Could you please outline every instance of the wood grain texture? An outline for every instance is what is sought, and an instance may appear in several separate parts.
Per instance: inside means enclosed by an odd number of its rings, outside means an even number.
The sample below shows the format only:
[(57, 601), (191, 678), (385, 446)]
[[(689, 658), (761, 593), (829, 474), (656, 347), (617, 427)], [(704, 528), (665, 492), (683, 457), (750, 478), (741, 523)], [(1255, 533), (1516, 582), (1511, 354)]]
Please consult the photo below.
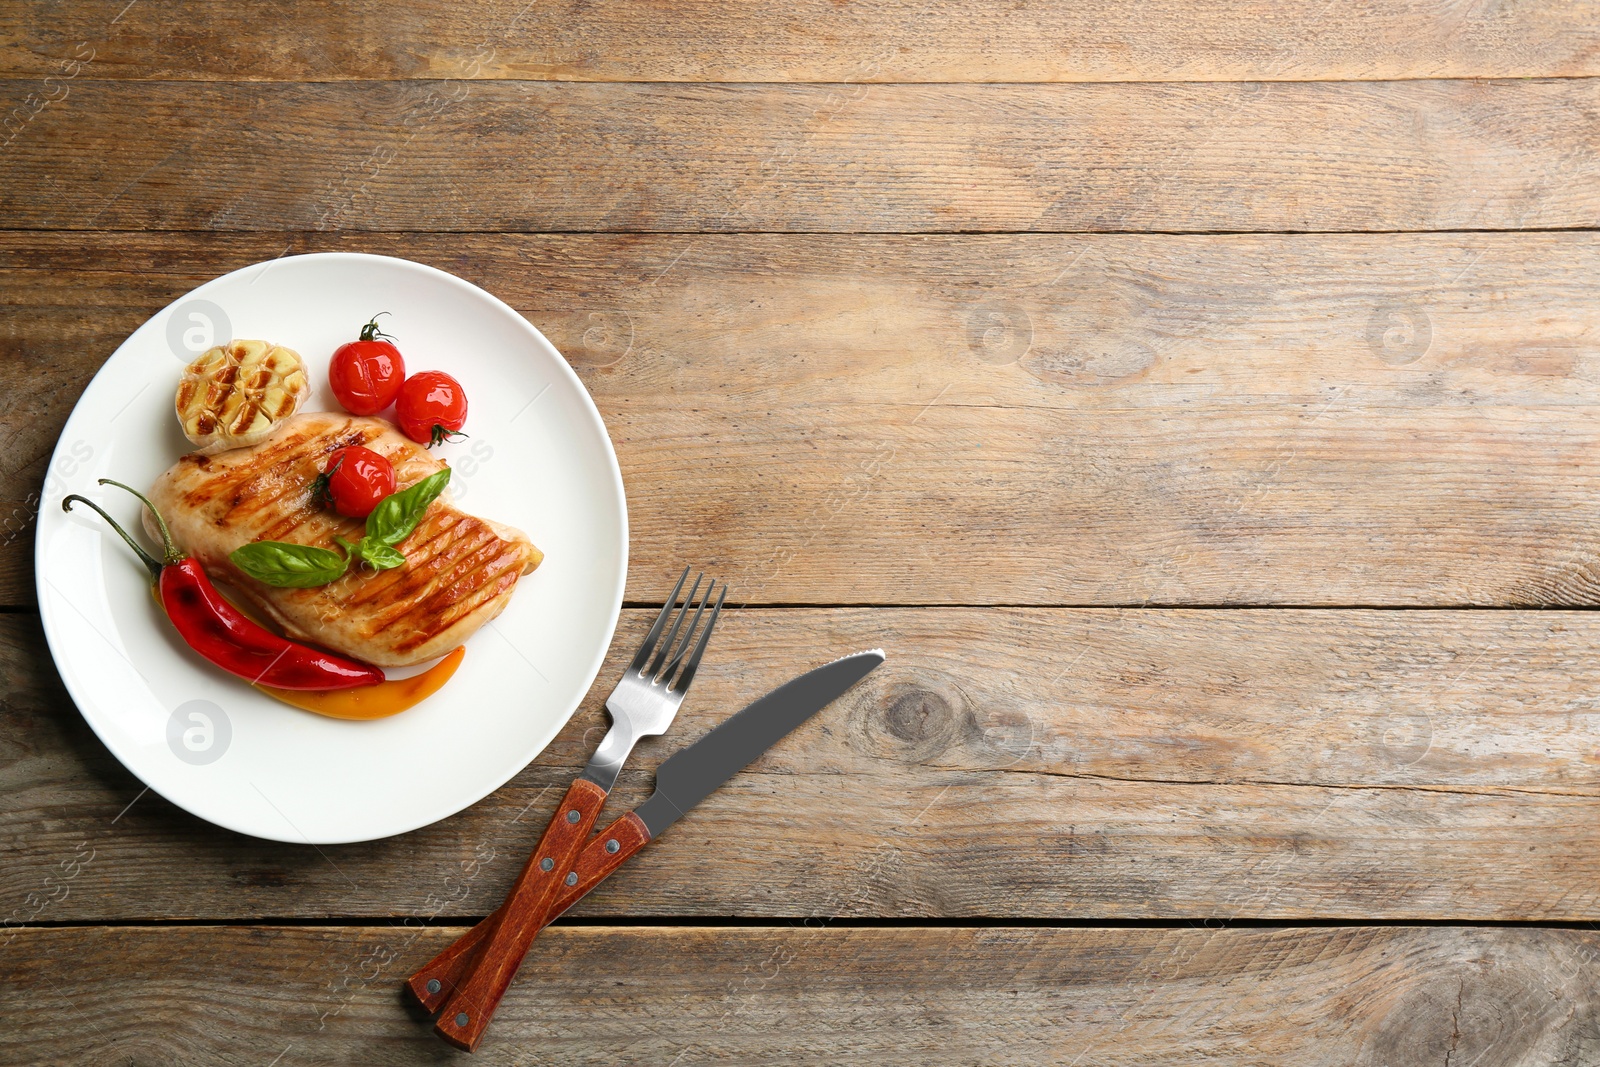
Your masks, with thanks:
[[(691, 695), (667, 738), (643, 741), (601, 818), (607, 822), (644, 799), (660, 760), (798, 670), (863, 647), (884, 646), (889, 660), (861, 685), (724, 786), (573, 909), (581, 916), (1492, 919), (1581, 921), (1599, 915), (1600, 736), (1600, 616), (1579, 612), (1398, 612), (1269, 610), (773, 609), (726, 612)], [(91, 735), (59, 688), (31, 618), (4, 616), (0, 897), (8, 922), (281, 916), (480, 917), (497, 906), (556, 802), (604, 733), (601, 701), (655, 612), (628, 610), (598, 687), (544, 755), (508, 785), (460, 816), (389, 841), (311, 849), (240, 838), (185, 815), (142, 788)]]
[(1600, 544), (1592, 503), (1600, 493), (1600, 242), (1593, 234), (1227, 236), (415, 235), (316, 236), (0, 234), (0, 361), (9, 388), (0, 397), (0, 497), (15, 502), (0, 545), (0, 603), (32, 604), (31, 518), (61, 426), (89, 376), (136, 325), (195, 285), (228, 269), (302, 250), (363, 250), (410, 257), (459, 273), (507, 299), (564, 351), (597, 401), (618, 451), (631, 503), (630, 600), (661, 600), (685, 559), (725, 572), (742, 603), (1589, 605), (1600, 599)]
[[(716, 928), (553, 928), (529, 963), (530, 981), (509, 996), (474, 1063), (964, 1064), (1243, 1064), (1291, 1067), (1387, 1067), (1451, 1061), (1494, 1067), (1590, 1063), (1600, 1052), (1600, 934), (1575, 930), (1410, 928), (1281, 930)], [(0, 950), (12, 994), (0, 1000), (0, 1063), (36, 1065), (106, 1062), (175, 1066), (216, 1063), (395, 1065), (440, 1063), (442, 1051), (416, 1013), (399, 1003), (395, 986), (407, 967), (460, 931), (449, 928), (109, 928), (25, 930)]]
[(462, 231), (1371, 231), (1594, 227), (1600, 211), (1600, 79), (1326, 83), (1018, 85), (714, 85), (517, 82), (130, 83), (84, 77), (44, 101), (28, 82), (0, 82), (0, 113), (19, 113), (0, 159), (0, 215), (13, 228)]
[(464, 7), (435, 0), (357, 0), (332, 6), (298, 2), (265, 9), (213, 0), (172, 9), (153, 4), (85, 3), (68, 6), (33, 0), (9, 5), (0, 16), (0, 67), (11, 77), (68, 77), (74, 61), (100, 78), (339, 80), (405, 78), (528, 78), (599, 81), (1023, 82), (1340, 79), (1567, 76), (1600, 74), (1600, 7), (1548, 0), (1512, 5), (1443, 5), (1423, 0), (1393, 0), (1377, 6), (1292, 0), (1283, 3), (1185, 2), (982, 5), (921, 0), (620, 3), (593, 5), (574, 0), (527, 4), (520, 0), (493, 0)]

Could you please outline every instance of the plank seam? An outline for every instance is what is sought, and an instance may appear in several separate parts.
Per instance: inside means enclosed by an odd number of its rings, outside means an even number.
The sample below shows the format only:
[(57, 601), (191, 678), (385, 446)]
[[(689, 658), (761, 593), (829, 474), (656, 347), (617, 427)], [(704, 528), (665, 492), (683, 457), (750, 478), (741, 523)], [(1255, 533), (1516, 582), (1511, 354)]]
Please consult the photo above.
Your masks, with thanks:
[[(931, 237), (1055, 238), (1144, 237), (1350, 237), (1415, 236), (1444, 237), (1453, 235), (1600, 234), (1600, 226), (1565, 227), (1487, 228), (1468, 229), (1222, 230), (1069, 230), (970, 230), (773, 230), (749, 229), (688, 230), (666, 229), (601, 230), (586, 229), (558, 230), (280, 229), (198, 229), (148, 227), (136, 230), (119, 229), (0, 226), (0, 235), (139, 235), (214, 237), (221, 235), (255, 236), (264, 235), (357, 238), (367, 236), (552, 237), (738, 237), (743, 236), (908, 238)], [(82, 268), (84, 273), (97, 272), (95, 268)], [(9, 269), (46, 269), (21, 267)]]
[[(1287, 930), (1405, 928), (1570, 930), (1579, 932), (1600, 931), (1600, 920), (1463, 919), (1455, 918), (1365, 918), (1357, 916), (1282, 919), (1229, 917), (1139, 918), (1046, 918), (996, 916), (956, 918), (920, 917), (829, 917), (827, 928), (880, 930), (935, 930), (1017, 928), (1087, 930)], [(368, 916), (270, 917), (251, 918), (58, 920), (11, 924), (8, 929), (18, 931), (93, 929), (319, 929), (345, 927), (367, 930), (393, 929), (414, 932), (426, 929), (452, 930), (477, 924), (483, 915), (433, 916), (423, 925), (410, 924), (405, 917), (388, 920)], [(753, 918), (680, 916), (564, 917), (553, 922), (552, 927), (590, 928), (795, 929), (818, 932), (817, 916), (796, 915)]]
[[(1146, 86), (1267, 85), (1343, 85), (1362, 86), (1425, 83), (1461, 83), (1482, 84), (1543, 82), (1558, 83), (1600, 80), (1600, 74), (1536, 74), (1483, 76), (1465, 74), (1453, 76), (1424, 76), (1373, 78), (1328, 78), (1258, 77), (1061, 80), (983, 80), (883, 81), (867, 79), (797, 80), (766, 80), (491, 77), (292, 78), (256, 77), (162, 78), (100, 76), (75, 79), (84, 84), (148, 86), (368, 86), (462, 84), (504, 85), (643, 86), (673, 89), (691, 86), (778, 88), (789, 86), (844, 88), (860, 86), (921, 88), (973, 86), (1018, 87), (1063, 86)], [(40, 74), (0, 71), (0, 82), (37, 83), (60, 78), (58, 73)]]

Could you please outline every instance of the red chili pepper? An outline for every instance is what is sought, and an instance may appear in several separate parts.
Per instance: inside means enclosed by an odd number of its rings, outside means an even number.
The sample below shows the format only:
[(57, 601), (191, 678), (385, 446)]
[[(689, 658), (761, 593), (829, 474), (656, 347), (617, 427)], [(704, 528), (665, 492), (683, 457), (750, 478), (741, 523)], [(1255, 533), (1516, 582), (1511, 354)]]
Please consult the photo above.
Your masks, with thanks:
[(289, 690), (337, 690), (377, 684), (386, 680), (382, 670), (283, 638), (254, 623), (218, 593), (198, 562), (178, 551), (163, 518), (147, 498), (127, 485), (103, 478), (99, 483), (115, 485), (136, 495), (153, 514), (163, 536), (165, 559), (159, 562), (98, 505), (77, 493), (64, 498), (63, 509), (70, 511), (73, 501), (83, 502), (100, 514), (136, 553), (149, 570), (169, 619), (190, 647), (217, 666), (254, 684)]

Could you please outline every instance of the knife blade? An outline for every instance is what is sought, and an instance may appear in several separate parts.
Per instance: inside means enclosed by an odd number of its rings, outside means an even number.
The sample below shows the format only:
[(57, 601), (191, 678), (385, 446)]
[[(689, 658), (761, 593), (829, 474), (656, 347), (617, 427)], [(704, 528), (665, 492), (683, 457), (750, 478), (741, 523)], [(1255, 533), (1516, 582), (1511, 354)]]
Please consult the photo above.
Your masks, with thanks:
[(668, 758), (658, 767), (655, 792), (634, 811), (654, 838), (740, 770), (878, 666), (885, 659), (882, 650), (872, 650), (838, 659), (780, 686), (715, 727), (696, 742)]
[[(544, 926), (559, 916), (618, 869), (629, 858), (778, 741), (842, 695), (885, 660), (884, 651), (875, 649), (844, 657), (805, 673), (764, 695), (662, 763), (658, 769), (655, 790), (645, 802), (604, 829), (583, 849), (561, 892), (544, 919)], [(421, 1004), (436, 1012), (471, 969), (476, 950), (493, 929), (496, 916), (490, 914), (411, 977), (407, 986)]]

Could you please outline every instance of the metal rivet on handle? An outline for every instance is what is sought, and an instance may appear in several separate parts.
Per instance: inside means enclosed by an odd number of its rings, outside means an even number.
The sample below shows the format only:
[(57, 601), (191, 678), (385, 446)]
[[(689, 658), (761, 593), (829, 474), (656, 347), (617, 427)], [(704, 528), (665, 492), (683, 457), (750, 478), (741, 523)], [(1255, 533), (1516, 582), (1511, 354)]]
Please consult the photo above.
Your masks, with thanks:
[(567, 822), (576, 824), (581, 818), (579, 810), (570, 810), (567, 814)]
[(455, 1022), (458, 1027), (466, 1027), (470, 1021), (468, 1014), (463, 1012), (458, 1014), (455, 1018)]
[(426, 987), (428, 992), (434, 994), (439, 993), (442, 987), (440, 981), (437, 979), (431, 979), (427, 982)]
[(615, 839), (609, 839), (606, 842), (604, 847), (608, 853), (616, 854), (620, 848), (619, 842)]
[(575, 886), (579, 878), (574, 870), (566, 876), (565, 883), (568, 886)]
[(549, 857), (545, 857), (540, 862), (539, 866), (542, 871), (550, 871), (553, 867), (553, 859)]

